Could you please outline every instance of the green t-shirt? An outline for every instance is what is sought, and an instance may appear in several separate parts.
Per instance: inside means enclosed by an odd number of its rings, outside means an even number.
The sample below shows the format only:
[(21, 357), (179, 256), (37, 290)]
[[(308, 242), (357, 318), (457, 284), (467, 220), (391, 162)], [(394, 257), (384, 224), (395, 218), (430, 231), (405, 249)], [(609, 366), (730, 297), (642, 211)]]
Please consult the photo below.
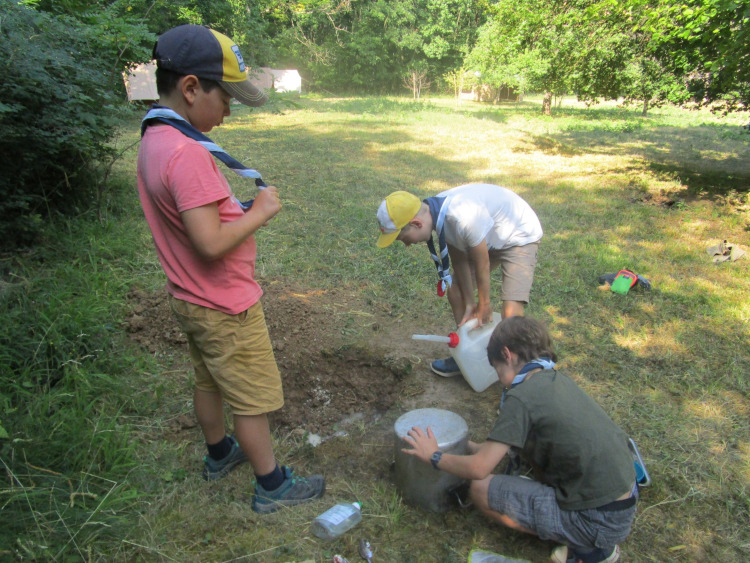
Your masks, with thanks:
[(555, 488), (558, 504), (564, 510), (580, 510), (599, 507), (617, 499), (629, 491), (635, 482), (635, 472), (633, 458), (628, 447), (627, 436), (609, 417), (602, 408), (567, 376), (554, 370), (545, 370), (536, 373), (508, 392), (498, 418), (487, 439), (504, 443), (520, 449), (522, 456), (535, 468), (537, 480)]

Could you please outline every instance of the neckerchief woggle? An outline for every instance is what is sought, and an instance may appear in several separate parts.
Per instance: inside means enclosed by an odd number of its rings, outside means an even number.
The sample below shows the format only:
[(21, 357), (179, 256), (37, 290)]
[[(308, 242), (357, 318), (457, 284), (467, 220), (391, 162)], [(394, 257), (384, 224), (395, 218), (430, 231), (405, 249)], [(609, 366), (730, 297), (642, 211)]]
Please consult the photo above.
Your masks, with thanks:
[[(525, 364), (514, 378), (511, 384), (511, 389), (524, 381), (525, 378), (528, 373), (533, 370), (539, 368), (546, 370), (555, 368), (556, 363), (546, 357), (539, 357)], [(503, 405), (508, 389), (503, 389), (500, 404), (500, 408)]]
[[(144, 134), (147, 127), (155, 122), (163, 123), (172, 126), (188, 137), (198, 142), (214, 156), (223, 162), (234, 172), (240, 176), (254, 179), (256, 186), (260, 189), (267, 187), (259, 172), (244, 165), (232, 157), (224, 150), (172, 109), (154, 103), (151, 108), (144, 117), (141, 124), (141, 138)], [(253, 199), (245, 202), (236, 202), (246, 211), (253, 205)]]
[(452, 286), (452, 278), (450, 274), (450, 262), (447, 244), (445, 239), (444, 224), (445, 216), (451, 197), (436, 197), (425, 198), (424, 202), (428, 204), (435, 230), (438, 236), (438, 242), (440, 254), (436, 253), (432, 235), (428, 240), (427, 244), (438, 273), (437, 295), (440, 297), (444, 296), (448, 287)]

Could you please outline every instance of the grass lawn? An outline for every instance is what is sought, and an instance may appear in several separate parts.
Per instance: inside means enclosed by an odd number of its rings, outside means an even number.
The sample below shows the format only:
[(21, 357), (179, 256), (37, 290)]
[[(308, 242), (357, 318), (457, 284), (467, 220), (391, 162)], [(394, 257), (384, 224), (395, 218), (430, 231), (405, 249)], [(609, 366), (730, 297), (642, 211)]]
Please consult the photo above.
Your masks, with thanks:
[[(401, 501), (391, 476), (393, 421), (410, 408), (433, 407), (453, 409), (470, 421), (470, 439), (483, 440), (493, 421), (499, 393), (496, 385), (480, 395), (460, 388), (461, 381), (436, 382), (424, 365), (435, 350), (409, 341), (409, 334), (452, 331), (447, 303), (434, 297), (435, 269), (424, 247), (376, 249), (376, 206), (389, 192), (403, 188), (424, 197), (466, 182), (490, 182), (512, 188), (535, 208), (545, 231), (528, 315), (542, 319), (551, 329), (561, 359), (560, 364), (638, 443), (654, 483), (642, 493), (633, 533), (622, 546), (622, 561), (744, 561), (750, 549), (750, 253), (742, 260), (714, 265), (705, 249), (726, 239), (750, 251), (750, 135), (742, 130), (748, 114), (725, 116), (673, 108), (652, 109), (648, 116), (612, 103), (589, 108), (565, 98), (550, 118), (540, 115), (540, 99), (496, 106), (449, 99), (328, 98), (309, 95), (296, 100), (297, 106), (275, 113), (234, 106), (232, 116), (210, 135), (216, 142), (279, 188), (284, 209), (258, 236), (258, 274), (270, 292), (293, 285), (304, 295), (336, 295), (319, 306), (330, 314), (331, 343), (389, 350), (415, 365), (393, 405), (378, 418), (348, 425), (346, 435), (312, 448), (303, 429), (273, 434), (279, 458), (306, 472), (322, 471), (328, 478), (328, 495), (320, 502), (262, 518), (252, 513), (246, 498), (252, 473), (246, 466), (219, 483), (207, 485), (199, 477), (202, 448), (199, 429), (174, 422), (191, 415), (190, 388), (182, 349), (152, 352), (130, 347), (132, 396), (113, 417), (127, 432), (136, 462), (126, 477), (134, 489), (132, 501), (111, 509), (126, 517), (93, 534), (99, 512), (60, 540), (45, 526), (54, 516), (29, 518), (28, 532), (4, 553), (39, 554), (43, 541), (57, 545), (54, 551), (89, 560), (327, 562), (337, 552), (356, 562), (359, 538), (370, 540), (377, 561), (465, 561), (471, 549), (483, 549), (530, 561), (545, 561), (552, 545), (492, 525), (470, 509), (430, 515)], [(112, 317), (123, 319), (128, 291), (159, 292), (164, 281), (135, 194), (135, 150), (114, 167), (119, 187), (110, 193), (109, 224), (84, 245), (90, 257), (79, 264), (83, 272), (102, 272), (112, 262), (122, 269), (114, 291)], [(311, 520), (337, 501), (362, 501), (364, 520), (355, 530), (330, 544), (318, 540), (308, 531)], [(597, 277), (628, 267), (652, 282), (651, 292), (636, 286), (626, 297), (599, 289)], [(226, 173), (239, 199), (254, 195), (247, 183)], [(119, 143), (126, 146), (137, 139), (138, 123), (128, 124)], [(29, 471), (16, 485), (28, 491), (43, 472)], [(107, 241), (117, 244), (117, 254), (107, 250)]]

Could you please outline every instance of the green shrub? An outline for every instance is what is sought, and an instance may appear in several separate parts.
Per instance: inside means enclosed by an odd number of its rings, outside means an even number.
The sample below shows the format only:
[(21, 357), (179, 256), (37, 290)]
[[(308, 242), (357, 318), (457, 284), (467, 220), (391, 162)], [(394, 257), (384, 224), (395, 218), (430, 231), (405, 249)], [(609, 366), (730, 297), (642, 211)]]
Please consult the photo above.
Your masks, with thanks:
[[(0, 247), (11, 248), (33, 243), (43, 221), (54, 212), (75, 213), (92, 205), (97, 188), (96, 167), (114, 155), (108, 143), (115, 133), (126, 106), (120, 70), (125, 65), (118, 60), (122, 50), (104, 37), (113, 33), (118, 37), (126, 31), (117, 27), (117, 19), (99, 14), (92, 23), (37, 11), (8, 0), (0, 0), (0, 115), (0, 214)], [(135, 36), (136, 44), (147, 36)]]

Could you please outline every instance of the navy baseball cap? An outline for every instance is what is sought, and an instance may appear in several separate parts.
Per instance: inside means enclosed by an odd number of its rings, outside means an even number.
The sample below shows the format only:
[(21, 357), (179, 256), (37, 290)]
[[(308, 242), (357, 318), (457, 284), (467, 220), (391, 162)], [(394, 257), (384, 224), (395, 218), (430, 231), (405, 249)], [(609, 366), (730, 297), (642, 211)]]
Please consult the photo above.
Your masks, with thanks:
[(254, 107), (262, 106), (268, 99), (267, 94), (250, 83), (243, 58), (237, 45), (228, 37), (205, 26), (186, 24), (171, 29), (159, 36), (152, 52), (158, 68), (163, 68), (184, 75), (190, 74), (205, 79), (216, 81), (229, 94), (243, 104)]

